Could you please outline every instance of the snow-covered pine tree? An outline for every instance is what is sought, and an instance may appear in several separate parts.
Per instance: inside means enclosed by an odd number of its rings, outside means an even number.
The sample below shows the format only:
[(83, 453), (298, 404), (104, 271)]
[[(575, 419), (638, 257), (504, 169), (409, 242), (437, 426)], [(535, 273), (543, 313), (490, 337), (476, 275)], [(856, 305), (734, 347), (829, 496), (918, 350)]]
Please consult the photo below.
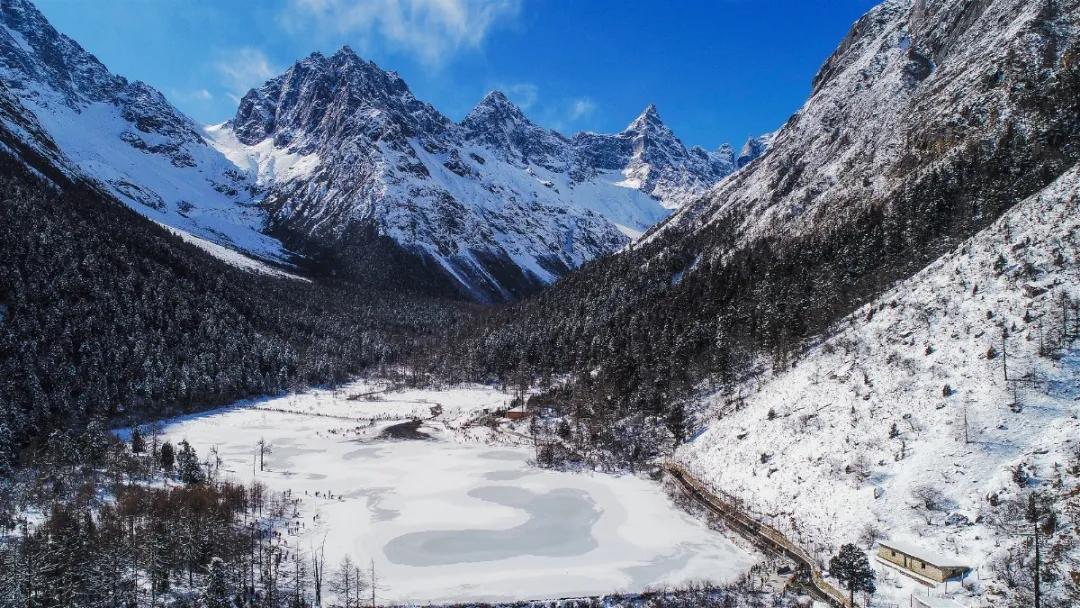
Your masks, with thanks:
[(210, 563), (204, 601), (206, 608), (231, 608), (230, 596), (229, 584), (225, 562), (217, 557), (213, 557)]
[(874, 572), (870, 565), (865, 553), (855, 545), (850, 543), (842, 546), (838, 554), (830, 559), (829, 570), (834, 577), (843, 583), (850, 595), (850, 605), (854, 606), (854, 593), (859, 590), (872, 594), (876, 590)]
[(178, 474), (181, 481), (187, 484), (192, 485), (205, 482), (205, 475), (198, 458), (196, 451), (186, 440), (182, 440), (179, 445), (179, 450), (176, 457)]

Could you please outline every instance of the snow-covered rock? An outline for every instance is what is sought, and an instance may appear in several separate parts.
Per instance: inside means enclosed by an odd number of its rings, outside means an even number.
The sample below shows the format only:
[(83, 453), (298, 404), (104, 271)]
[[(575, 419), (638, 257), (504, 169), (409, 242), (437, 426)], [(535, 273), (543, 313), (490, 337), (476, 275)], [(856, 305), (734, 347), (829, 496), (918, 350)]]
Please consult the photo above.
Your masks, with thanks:
[(764, 155), (768, 150), (776, 135), (776, 131), (759, 136), (749, 138), (740, 151), (735, 161), (737, 167), (741, 168), (745, 166)]

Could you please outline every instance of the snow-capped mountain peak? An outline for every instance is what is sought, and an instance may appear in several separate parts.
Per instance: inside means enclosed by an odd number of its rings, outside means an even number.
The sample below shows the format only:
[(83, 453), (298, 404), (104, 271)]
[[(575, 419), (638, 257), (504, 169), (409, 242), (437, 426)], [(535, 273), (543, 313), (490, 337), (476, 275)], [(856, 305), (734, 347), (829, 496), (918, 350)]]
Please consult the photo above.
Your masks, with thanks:
[(518, 164), (534, 163), (551, 170), (563, 172), (568, 170), (573, 154), (566, 139), (556, 132), (536, 125), (501, 91), (492, 91), (487, 94), (461, 122), (464, 139), (472, 143), (489, 147), (502, 154), (505, 160)]
[(640, 134), (649, 132), (654, 130), (658, 130), (671, 133), (670, 129), (664, 124), (655, 105), (651, 103), (624, 129), (623, 133), (632, 134)]
[(491, 91), (457, 124), (416, 98), (399, 76), (362, 59), (346, 47), (329, 57), (314, 53), (245, 95), (233, 121), (209, 131), (219, 148), (267, 189), (263, 206), (270, 211), (272, 227), (307, 249), (322, 249), (333, 243), (370, 243), (372, 236), (385, 237), (439, 275), (433, 280), (480, 299), (510, 299), (550, 282), (588, 260), (614, 252), (692, 197), (698, 196), (734, 169), (734, 157), (683, 146), (651, 104), (625, 131), (610, 135), (587, 133), (569, 138), (535, 123), (501, 91)]

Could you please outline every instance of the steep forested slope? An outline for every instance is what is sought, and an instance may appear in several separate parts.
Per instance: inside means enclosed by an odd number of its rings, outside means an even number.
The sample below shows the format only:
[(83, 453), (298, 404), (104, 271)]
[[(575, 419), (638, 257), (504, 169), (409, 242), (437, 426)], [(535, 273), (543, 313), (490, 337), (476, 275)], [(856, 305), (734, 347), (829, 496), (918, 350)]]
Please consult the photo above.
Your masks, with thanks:
[(776, 136), (768, 153), (663, 224), (631, 251), (590, 265), (535, 299), (492, 315), (441, 349), (452, 356), (431, 360), (449, 375), (542, 375), (554, 372), (593, 372), (576, 384), (593, 397), (591, 416), (616, 419), (648, 413), (668, 419), (674, 431), (686, 422), (674, 397), (703, 378), (731, 379), (764, 352), (780, 363), (790, 360), (802, 343), (895, 282), (914, 273), (1059, 176), (1080, 158), (1080, 12), (1077, 1), (1028, 0), (889, 0), (861, 18), (816, 79), (813, 96)]
[(0, 158), (0, 307), (0, 458), (9, 458), (22, 442), (56, 428), (80, 425), (92, 416), (133, 417), (194, 409), (281, 390), (295, 384), (330, 382), (401, 352), (417, 333), (454, 322), (454, 308), (339, 285), (310, 283), (250, 273), (224, 263), (82, 183), (68, 182), (46, 163), (37, 165), (64, 188), (55, 188), (6, 155)]

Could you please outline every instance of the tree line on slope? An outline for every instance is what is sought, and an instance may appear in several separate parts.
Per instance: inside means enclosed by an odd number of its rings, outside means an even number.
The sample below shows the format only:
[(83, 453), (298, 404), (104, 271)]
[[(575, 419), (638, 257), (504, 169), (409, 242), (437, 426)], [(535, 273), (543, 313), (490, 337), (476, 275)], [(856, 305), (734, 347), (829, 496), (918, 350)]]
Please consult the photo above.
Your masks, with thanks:
[(273, 393), (296, 386), (337, 382), (368, 366), (387, 361), (410, 349), (418, 336), (457, 322), (464, 310), (437, 300), (375, 292), (328, 281), (309, 283), (266, 276), (228, 266), (85, 185), (63, 183), (63, 191), (55, 189), (6, 156), (0, 159), (0, 298), (0, 472), (14, 464), (17, 450), (59, 428), (76, 428), (98, 414), (114, 420), (160, 416), (223, 404), (242, 398)]

